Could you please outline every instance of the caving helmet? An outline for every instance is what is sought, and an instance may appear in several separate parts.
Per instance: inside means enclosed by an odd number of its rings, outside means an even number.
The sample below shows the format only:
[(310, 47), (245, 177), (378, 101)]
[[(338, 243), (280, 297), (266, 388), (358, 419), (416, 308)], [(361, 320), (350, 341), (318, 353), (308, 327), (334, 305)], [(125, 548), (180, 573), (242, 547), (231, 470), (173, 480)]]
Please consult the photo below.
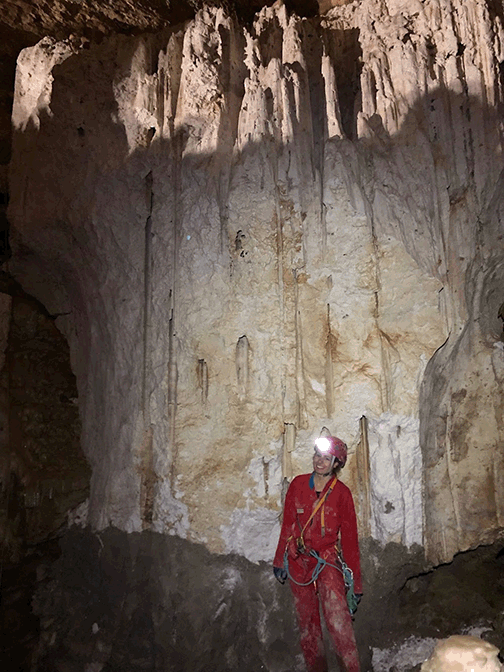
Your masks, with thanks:
[(319, 437), (315, 442), (315, 448), (321, 452), (330, 455), (335, 458), (341, 468), (345, 466), (347, 458), (347, 445), (339, 438), (332, 436), (326, 436), (324, 437)]

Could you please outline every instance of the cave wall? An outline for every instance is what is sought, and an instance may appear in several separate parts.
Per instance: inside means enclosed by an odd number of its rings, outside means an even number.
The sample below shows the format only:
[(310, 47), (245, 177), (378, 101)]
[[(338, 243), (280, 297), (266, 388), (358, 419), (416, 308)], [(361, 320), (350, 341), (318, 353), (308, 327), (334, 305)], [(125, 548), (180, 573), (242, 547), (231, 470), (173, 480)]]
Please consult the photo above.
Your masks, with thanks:
[(36, 300), (24, 294), (21, 289), (6, 281), (3, 273), (0, 298), (2, 320), (0, 344), (2, 365), (0, 403), (0, 551), (3, 571), (20, 562), (24, 556), (33, 553), (37, 545), (59, 536), (62, 529), (67, 529), (69, 512), (74, 519), (80, 504), (84, 507), (89, 493), (90, 468), (80, 447), (81, 430), (75, 377), (70, 368), (69, 348), (63, 336), (56, 327), (52, 318)]
[(112, 37), (95, 42), (75, 37), (61, 43), (47, 38), (19, 55), (14, 104), (9, 216), (13, 254), (7, 269), (48, 308), (67, 337), (78, 385), (83, 449), (92, 467), (88, 522), (97, 531), (112, 525), (129, 532), (151, 529), (203, 544), (214, 553), (236, 552), (255, 562), (273, 558), (283, 482), (310, 467), (311, 444), (324, 425), (349, 443), (351, 457), (342, 477), (354, 489), (361, 529), (382, 543), (421, 544), (432, 562), (449, 561), (457, 551), (494, 539), (502, 527), (503, 475), (501, 434), (503, 357), (497, 311), (503, 300), (501, 197), (502, 19), (486, 1), (367, 2), (337, 6), (322, 18), (300, 19), (280, 5), (263, 9), (247, 30), (221, 9), (204, 9), (184, 25), (140, 37)]

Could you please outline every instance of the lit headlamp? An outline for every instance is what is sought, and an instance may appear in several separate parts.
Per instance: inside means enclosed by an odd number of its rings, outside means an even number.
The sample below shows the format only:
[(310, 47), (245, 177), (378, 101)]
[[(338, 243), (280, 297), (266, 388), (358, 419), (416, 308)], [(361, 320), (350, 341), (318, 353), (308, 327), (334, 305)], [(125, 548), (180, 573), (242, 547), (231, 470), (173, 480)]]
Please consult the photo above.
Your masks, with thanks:
[(322, 453), (328, 453), (331, 449), (331, 442), (325, 437), (319, 437), (319, 438), (315, 440), (315, 448), (321, 452)]

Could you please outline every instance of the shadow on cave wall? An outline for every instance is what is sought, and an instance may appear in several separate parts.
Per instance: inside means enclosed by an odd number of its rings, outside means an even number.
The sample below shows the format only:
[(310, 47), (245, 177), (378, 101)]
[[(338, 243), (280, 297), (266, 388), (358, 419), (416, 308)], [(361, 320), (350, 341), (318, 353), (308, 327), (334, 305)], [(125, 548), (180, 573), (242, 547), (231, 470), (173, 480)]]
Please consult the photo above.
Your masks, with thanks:
[(80, 426), (75, 378), (71, 370), (68, 345), (54, 324), (54, 320), (37, 300), (27, 295), (5, 272), (0, 272), (0, 293), (2, 297), (2, 319), (8, 322), (7, 346), (0, 382), (0, 646), (2, 665), (5, 669), (31, 670), (31, 658), (39, 643), (40, 626), (38, 617), (32, 612), (32, 599), (38, 579), (41, 561), (57, 557), (60, 553), (57, 540), (66, 528), (68, 512), (83, 502), (89, 495), (90, 469), (80, 447)]
[[(33, 608), (41, 628), (36, 661), (38, 671), (82, 669), (91, 664), (98, 670), (183, 670), (267, 669), (273, 672), (301, 670), (291, 607), (287, 591), (274, 584), (269, 567), (253, 565), (235, 556), (212, 556), (201, 547), (182, 540), (148, 533), (130, 535), (110, 529), (99, 535), (73, 529), (61, 537), (62, 557), (43, 560)], [(394, 544), (381, 548), (372, 540), (362, 540), (366, 595), (355, 622), (365, 669), (370, 669), (370, 647), (391, 645), (410, 634), (435, 637), (447, 635), (481, 619), (494, 627), (492, 635), (500, 648), (503, 642), (503, 623), (498, 619), (504, 600), (499, 577), (503, 555), (498, 545), (459, 555), (454, 562), (430, 572), (419, 549), (410, 552)], [(165, 161), (180, 158), (187, 136), (181, 134), (174, 143), (158, 142), (151, 128), (146, 131), (145, 148), (130, 156), (123, 129), (112, 121), (118, 109), (110, 86), (102, 88), (108, 94), (100, 101), (99, 122), (89, 129), (85, 119), (96, 114), (94, 73), (79, 76), (95, 57), (90, 53), (82, 58), (72, 57), (56, 69), (51, 108), (54, 116), (43, 118), (40, 132), (28, 129), (22, 142), (28, 146), (31, 139), (41, 155), (63, 148), (66, 165), (74, 169), (65, 185), (59, 184), (59, 168), (52, 174), (49, 165), (44, 176), (47, 200), (77, 204), (87, 196), (79, 192), (80, 185), (101, 177), (113, 184), (124, 173), (138, 176), (138, 191), (145, 190), (145, 177)], [(379, 154), (385, 163), (392, 147), (411, 148), (411, 125), (432, 106), (432, 99), (418, 101), (405, 124), (405, 130), (390, 138), (375, 118), (375, 136), (362, 144), (352, 139), (359, 99), (353, 78), (345, 82), (343, 127), (348, 137), (330, 141), (351, 159), (348, 164), (351, 173), (359, 162)], [(58, 269), (61, 249), (31, 246), (29, 238), (16, 239), (17, 264), (29, 264), (42, 256), (42, 267), (59, 271), (58, 282), (67, 288), (70, 303), (78, 312), (88, 300), (75, 287), (77, 275), (70, 268)], [(227, 154), (238, 124), (234, 118), (221, 138), (221, 145), (213, 156), (186, 156), (178, 170), (197, 176), (202, 191), (209, 182), (213, 189), (226, 171)], [(491, 332), (499, 328), (496, 312), (504, 282), (504, 270), (497, 259), (485, 290), (490, 297), (481, 323)], [(80, 241), (67, 234), (65, 221), (54, 222), (68, 258), (77, 253), (93, 258), (99, 246), (95, 231), (80, 231)], [(115, 66), (104, 45), (99, 79), (104, 82), (113, 80)], [(227, 266), (239, 232), (226, 230), (221, 263)], [(495, 208), (481, 213), (487, 226), (494, 225), (502, 206), (497, 197), (492, 197)], [(324, 104), (321, 82), (313, 81), (311, 93), (313, 107)], [(422, 262), (411, 230), (403, 241), (411, 255)], [(439, 390), (421, 411), (422, 421), (431, 413), (444, 390)], [(312, 117), (315, 136), (325, 133), (323, 119)], [(67, 82), (81, 81), (80, 97), (72, 96)], [(243, 152), (242, 159), (264, 149), (250, 144)], [(277, 155), (296, 148), (276, 147)], [(88, 156), (96, 157), (96, 165), (89, 167)], [(65, 119), (66, 131), (62, 133), (59, 119)], [(92, 304), (87, 304), (83, 312), (92, 314)], [(428, 217), (422, 216), (421, 224), (428, 228)], [(501, 178), (496, 179), (495, 194), (500, 188)], [(439, 98), (446, 98), (447, 91), (439, 90)], [(355, 45), (355, 36), (349, 36), (349, 45)], [(459, 595), (472, 596), (466, 603)], [(490, 246), (491, 236), (483, 241)]]

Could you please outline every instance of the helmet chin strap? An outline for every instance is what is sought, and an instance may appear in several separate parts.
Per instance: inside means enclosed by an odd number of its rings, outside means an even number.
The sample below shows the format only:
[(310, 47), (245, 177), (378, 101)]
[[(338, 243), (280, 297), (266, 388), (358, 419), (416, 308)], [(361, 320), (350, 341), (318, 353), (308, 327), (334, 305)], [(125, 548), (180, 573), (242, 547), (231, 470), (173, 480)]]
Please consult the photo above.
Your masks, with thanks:
[(325, 477), (331, 476), (333, 468), (335, 463), (335, 459), (336, 459), (333, 455), (332, 458), (330, 471), (322, 475)]

